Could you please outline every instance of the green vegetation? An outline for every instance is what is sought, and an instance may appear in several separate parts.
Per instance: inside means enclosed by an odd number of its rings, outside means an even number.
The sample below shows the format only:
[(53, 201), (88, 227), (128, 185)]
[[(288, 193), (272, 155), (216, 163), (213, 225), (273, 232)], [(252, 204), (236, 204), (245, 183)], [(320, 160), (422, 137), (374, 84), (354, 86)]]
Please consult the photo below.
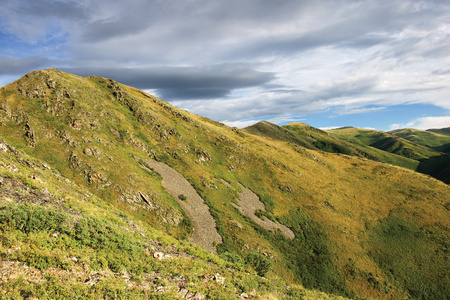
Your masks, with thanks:
[[(243, 266), (243, 259), (237, 259), (235, 254), (223, 255), (230, 264), (218, 258), (207, 254), (191, 245), (176, 245), (191, 254), (199, 256), (188, 259), (175, 258), (159, 261), (149, 254), (148, 241), (140, 235), (132, 234), (120, 228), (104, 217), (92, 216), (84, 216), (78, 219), (66, 212), (51, 207), (46, 208), (37, 205), (8, 203), (0, 205), (0, 223), (2, 230), (0, 234), (0, 256), (2, 260), (23, 262), (29, 267), (39, 269), (45, 279), (38, 283), (30, 283), (22, 277), (8, 281), (2, 285), (2, 291), (7, 293), (6, 300), (24, 297), (37, 297), (41, 299), (50, 299), (56, 297), (74, 297), (69, 292), (78, 291), (77, 296), (89, 299), (99, 297), (125, 299), (146, 299), (150, 296), (159, 299), (177, 299), (178, 286), (171, 281), (174, 275), (179, 279), (184, 277), (189, 281), (189, 287), (215, 299), (229, 299), (236, 289), (242, 292), (257, 290), (261, 294), (277, 290), (283, 293), (283, 286), (262, 281), (253, 275), (247, 275), (249, 269)], [(266, 257), (256, 252), (248, 255), (246, 261), (260, 276), (265, 275), (270, 268), (270, 264)], [(219, 273), (226, 274), (227, 286), (222, 286), (219, 280), (213, 284), (205, 282), (204, 278)], [(102, 277), (95, 286), (83, 284), (84, 279), (92, 274)], [(148, 288), (149, 285), (154, 287), (163, 286), (166, 291), (162, 293)], [(129, 284), (123, 281), (124, 274), (128, 274)], [(185, 273), (186, 268), (193, 272)], [(70, 275), (72, 279), (63, 279)], [(88, 280), (96, 280), (95, 276)], [(134, 285), (130, 289), (130, 281)]]
[(450, 137), (448, 133), (449, 130), (444, 128), (440, 130), (429, 130), (425, 131), (414, 129), (400, 129), (389, 132), (394, 135), (415, 143), (421, 145), (437, 150), (442, 152), (449, 153)]
[(247, 254), (245, 258), (245, 262), (251, 266), (256, 271), (259, 276), (265, 276), (267, 273), (272, 267), (272, 265), (269, 259), (261, 253), (259, 252), (252, 252), (248, 254)]
[(438, 151), (445, 151), (450, 141), (450, 137), (432, 132), (408, 129), (404, 129), (386, 132), (364, 129), (360, 129), (349, 127), (330, 130), (328, 131), (331, 135), (350, 142), (382, 151), (367, 151), (380, 161), (412, 169), (422, 173), (430, 175), (449, 184), (450, 178), (447, 171), (450, 170), (450, 160), (447, 154)]
[[(88, 248), (94, 249), (96, 253), (95, 257), (90, 256), (88, 260), (93, 269), (107, 267), (114, 272), (119, 272), (123, 270), (127, 270), (135, 274), (152, 271), (153, 261), (145, 254), (143, 245), (131, 235), (119, 230), (115, 225), (100, 218), (92, 216), (83, 217), (75, 222), (70, 220), (67, 214), (52, 208), (46, 209), (39, 206), (26, 204), (22, 205), (9, 204), (0, 207), (0, 224), (7, 228), (18, 230), (25, 234), (23, 241), (34, 241), (29, 245), (30, 249), (24, 249), (16, 255), (17, 260), (25, 263), (30, 266), (41, 270), (53, 267), (59, 267), (65, 269), (69, 268), (70, 262), (62, 260), (61, 248), (71, 252), (80, 252)], [(51, 239), (52, 232), (59, 239)], [(142, 257), (139, 261), (131, 258)]]
[[(337, 299), (333, 294), (355, 298), (438, 298), (448, 293), (445, 269), (448, 265), (448, 205), (449, 185), (411, 170), (440, 166), (441, 153), (395, 136), (352, 128), (324, 131), (299, 123), (279, 127), (266, 122), (245, 130), (234, 129), (176, 108), (139, 90), (99, 77), (82, 78), (54, 70), (35, 71), (0, 90), (0, 170), (0, 253), (4, 269), (11, 268), (11, 275), (0, 281), (0, 298), (65, 298), (71, 289), (82, 298), (176, 299), (184, 289), (214, 299), (238, 298), (242, 292), (263, 299)], [(213, 245), (218, 255), (207, 252), (199, 246), (189, 243), (196, 224), (178, 204), (189, 193), (180, 191), (172, 196), (162, 186), (162, 177), (143, 160), (152, 159), (163, 162), (183, 175), (207, 204), (223, 243)], [(242, 187), (252, 190), (266, 207), (256, 215), (284, 224), (294, 232), (296, 238), (288, 239), (279, 231), (266, 231), (236, 208)]]
[[(420, 228), (415, 224), (395, 214), (393, 214), (379, 222), (381, 223), (373, 229), (373, 236), (370, 243), (371, 247), (371, 253), (389, 279), (397, 282), (407, 290), (411, 298), (416, 299), (446, 299), (450, 292), (450, 279), (448, 275), (448, 254), (450, 243), (445, 233), (439, 228)], [(382, 284), (377, 280), (373, 279), (373, 284), (378, 285)]]

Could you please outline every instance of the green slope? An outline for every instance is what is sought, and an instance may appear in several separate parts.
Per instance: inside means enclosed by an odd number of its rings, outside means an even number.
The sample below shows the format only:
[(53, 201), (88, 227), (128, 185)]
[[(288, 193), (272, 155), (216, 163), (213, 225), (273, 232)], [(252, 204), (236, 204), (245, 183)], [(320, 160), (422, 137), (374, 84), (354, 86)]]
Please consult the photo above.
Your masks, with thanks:
[[(300, 286), (289, 286), (273, 273), (266, 274), (267, 280), (251, 270), (260, 268), (249, 261), (229, 254), (219, 257), (183, 240), (179, 240), (156, 229), (147, 222), (143, 222), (94, 195), (88, 190), (67, 179), (44, 162), (16, 149), (0, 140), (0, 225), (2, 229), (0, 233), (0, 299), (182, 299), (190, 297), (197, 299), (240, 299), (243, 294), (270, 298), (297, 299), (304, 297), (318, 298), (323, 296), (321, 292), (307, 290)], [(345, 299), (330, 295), (329, 299)], [(267, 262), (264, 256), (259, 262)]]
[(285, 141), (310, 149), (318, 150), (333, 153), (345, 154), (387, 163), (404, 167), (415, 170), (419, 164), (418, 161), (369, 146), (366, 145), (356, 140), (347, 140), (303, 123), (296, 122), (285, 125), (281, 127), (271, 123), (264, 121), (242, 129), (249, 133), (270, 138), (276, 140)]
[[(445, 139), (441, 136), (438, 139), (436, 134), (421, 134), (422, 138), (415, 138), (406, 131), (383, 132), (374, 130), (345, 127), (327, 131), (334, 136), (355, 143), (359, 143), (368, 146), (415, 161), (417, 164), (407, 165), (403, 164), (399, 159), (388, 161), (379, 159), (382, 161), (410, 168), (419, 172), (427, 174), (432, 176), (447, 183), (450, 183), (450, 175), (446, 171), (450, 165), (449, 157), (444, 153), (431, 149), (433, 144), (442, 145)], [(404, 135), (409, 136), (409, 139), (401, 137)], [(420, 144), (415, 142), (421, 141)]]
[(450, 127), (446, 127), (448, 128), (434, 129), (429, 129), (426, 131), (431, 132), (432, 132), (444, 135), (450, 136)]
[[(95, 265), (98, 271), (106, 272), (118, 280), (124, 275), (117, 272), (116, 259), (124, 272), (143, 281), (154, 272), (166, 274), (160, 286), (171, 286), (169, 275), (186, 277), (195, 290), (216, 299), (228, 292), (238, 297), (240, 292), (250, 293), (254, 288), (258, 295), (281, 299), (290, 295), (292, 299), (308, 298), (309, 290), (283, 289), (272, 283), (304, 286), (350, 297), (395, 298), (439, 298), (448, 293), (449, 280), (441, 276), (448, 270), (445, 259), (448, 246), (448, 197), (450, 188), (441, 182), (417, 173), (367, 159), (307, 149), (293, 142), (302, 138), (283, 130), (287, 142), (250, 134), (183, 111), (136, 89), (99, 77), (82, 78), (52, 69), (31, 73), (0, 90), (0, 133), (5, 142), (36, 162), (43, 162), (60, 175), (60, 181), (79, 192), (65, 194), (58, 191), (58, 180), (44, 181), (44, 187), (34, 186), (24, 192), (32, 195), (46, 188), (74, 216), (69, 223), (77, 223), (77, 215), (98, 216), (121, 227), (115, 227), (109, 223), (99, 226), (101, 232), (112, 232), (119, 237), (128, 227), (117, 218), (128, 218), (144, 227), (175, 245), (187, 245), (195, 225), (176, 199), (164, 188), (161, 176), (139, 160), (150, 159), (165, 163), (183, 175), (207, 204), (224, 243), (216, 245), (217, 254), (239, 264), (228, 275), (220, 265), (227, 264), (215, 255), (202, 252), (195, 256), (214, 263), (208, 270), (201, 264), (195, 268), (179, 260), (167, 263), (175, 269), (153, 260), (148, 270), (136, 271), (123, 248), (117, 250), (124, 260), (113, 257)], [(295, 235), (294, 239), (264, 229), (236, 208), (241, 190), (240, 184), (254, 192), (265, 205), (266, 211), (258, 214), (287, 226)], [(63, 228), (59, 229), (71, 240), (87, 240), (79, 247), (56, 253), (63, 260), (71, 258), (71, 252), (97, 251), (96, 244), (88, 241), (94, 236), (101, 242), (109, 239), (96, 232), (87, 235)], [(7, 231), (1, 241), (5, 258), (17, 239), (15, 235), (29, 234), (20, 226)], [(266, 275), (269, 280), (241, 275), (240, 268), (262, 270), (269, 265), (273, 266)], [(215, 271), (226, 277), (226, 287), (204, 278)], [(25, 237), (17, 241), (38, 253), (30, 238)], [(11, 162), (2, 161), (3, 179), (9, 176)], [(120, 293), (132, 293), (133, 289), (122, 286)], [(30, 181), (31, 173), (20, 177), (23, 182)], [(15, 260), (29, 264), (29, 260), (16, 256)], [(399, 239), (398, 230), (406, 230), (407, 234)], [(380, 252), (390, 243), (398, 246)], [(427, 274), (418, 281), (417, 274)], [(29, 164), (14, 162), (25, 168)], [(7, 197), (2, 197), (2, 203), (8, 202)], [(51, 272), (45, 264), (42, 269)], [(415, 273), (404, 271), (413, 268)]]
[(367, 157), (368, 154), (357, 150), (353, 146), (342, 140), (337, 139), (330, 136), (324, 131), (315, 128), (303, 123), (292, 123), (281, 127), (266, 121), (262, 121), (243, 129), (243, 131), (277, 140), (285, 141), (302, 146), (308, 149), (318, 150), (327, 152), (353, 155), (361, 157)]
[(450, 133), (448, 128), (440, 129), (436, 129), (424, 131), (415, 129), (411, 129), (400, 129), (389, 132), (394, 135), (398, 136), (415, 143), (421, 145), (431, 148), (438, 151), (446, 153), (450, 153)]

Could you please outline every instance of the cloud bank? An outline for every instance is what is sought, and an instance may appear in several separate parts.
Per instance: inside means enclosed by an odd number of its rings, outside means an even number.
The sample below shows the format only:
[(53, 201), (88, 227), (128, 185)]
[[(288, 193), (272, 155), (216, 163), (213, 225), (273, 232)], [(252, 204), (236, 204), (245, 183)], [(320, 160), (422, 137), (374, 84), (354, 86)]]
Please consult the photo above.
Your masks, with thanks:
[(162, 99), (193, 112), (219, 121), (240, 124), (263, 118), (275, 118), (287, 120), (322, 112), (333, 114), (369, 114), (395, 104), (422, 103), (440, 107), (446, 112), (450, 111), (450, 51), (450, 2), (435, 0), (350, 1), (246, 0), (213, 1), (207, 0), (151, 0), (110, 1), (102, 0), (2, 0), (0, 15), (0, 83), (35, 69), (54, 67), (83, 76), (100, 75), (141, 89), (154, 91)]

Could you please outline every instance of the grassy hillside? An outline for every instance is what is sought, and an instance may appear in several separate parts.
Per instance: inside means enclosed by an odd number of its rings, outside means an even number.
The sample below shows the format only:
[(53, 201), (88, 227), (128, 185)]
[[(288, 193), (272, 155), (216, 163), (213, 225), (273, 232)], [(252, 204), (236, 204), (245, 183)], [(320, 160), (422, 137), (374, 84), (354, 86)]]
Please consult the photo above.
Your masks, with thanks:
[(63, 176), (44, 162), (25, 154), (2, 141), (0, 145), (0, 226), (0, 299), (65, 299), (69, 298), (84, 299), (182, 299), (192, 297), (196, 299), (239, 299), (245, 294), (263, 299), (310, 299), (322, 297), (326, 299), (345, 299), (315, 291), (307, 290), (300, 286), (288, 286), (273, 273), (264, 274), (268, 279), (261, 278), (253, 269), (259, 269), (247, 257), (240, 260), (229, 254), (220, 256), (214, 255), (195, 245), (168, 235), (116, 208)]
[[(244, 128), (243, 131), (268, 138), (289, 142), (309, 149), (334, 153), (338, 153), (357, 156), (360, 157), (370, 157), (370, 155), (356, 148), (352, 145), (343, 140), (332, 137), (326, 132), (303, 123), (296, 122), (283, 126), (278, 126), (269, 122), (261, 121), (251, 126)], [(376, 160), (373, 156), (372, 159)]]
[(450, 131), (447, 127), (443, 129), (439, 129), (431, 130), (424, 131), (415, 129), (400, 129), (392, 131), (390, 133), (420, 145), (435, 149), (435, 150), (449, 154), (450, 152)]
[(391, 161), (381, 160), (381, 161), (409, 168), (432, 176), (447, 183), (450, 183), (450, 173), (446, 172), (450, 167), (450, 160), (447, 154), (438, 151), (434, 149), (433, 145), (437, 145), (442, 146), (448, 140), (445, 136), (426, 132), (419, 133), (420, 131), (414, 129), (414, 134), (408, 133), (408, 130), (401, 130), (390, 132), (386, 132), (348, 127), (329, 130), (328, 132), (332, 135), (356, 144), (360, 144), (376, 148), (385, 152), (407, 158), (416, 163), (406, 165), (399, 159)]
[[(66, 262), (71, 257), (83, 257), (100, 273), (109, 274), (111, 279), (126, 283), (123, 272), (142, 283), (142, 289), (123, 285), (113, 295), (146, 294), (145, 284), (152, 274), (164, 274), (147, 292), (152, 292), (160, 286), (170, 286), (170, 292), (181, 288), (172, 284), (177, 275), (186, 278), (186, 290), (196, 291), (212, 299), (219, 299), (228, 293), (237, 297), (244, 292), (253, 298), (271, 299), (320, 297), (318, 293), (297, 286), (353, 298), (387, 298), (444, 299), (449, 293), (448, 263), (449, 223), (448, 213), (450, 188), (442, 182), (409, 170), (358, 157), (317, 151), (295, 143), (253, 135), (178, 109), (150, 95), (107, 79), (96, 77), (83, 78), (51, 69), (31, 73), (0, 90), (0, 134), (6, 144), (39, 165), (44, 164), (59, 176), (61, 182), (51, 179), (41, 186), (32, 186), (24, 192), (32, 195), (46, 190), (58, 200), (47, 204), (59, 221), (43, 222), (47, 225), (35, 232), (50, 244), (48, 234), (56, 230), (71, 246), (54, 246), (50, 255)], [(184, 176), (208, 206), (222, 240), (221, 244), (214, 245), (218, 255), (209, 254), (189, 244), (194, 225), (179, 203), (183, 197), (177, 199), (164, 188), (162, 177), (149, 166), (141, 164), (146, 158), (166, 164)], [(257, 214), (289, 227), (295, 235), (294, 239), (264, 229), (236, 208), (241, 191), (241, 185), (257, 194), (267, 209)], [(34, 267), (34, 259), (7, 256), (13, 247), (26, 247), (38, 251), (26, 226), (6, 214), (3, 223), (9, 228), (2, 237), (3, 257)], [(147, 260), (140, 270), (132, 258), (146, 249), (139, 230), (122, 220), (129, 220), (143, 230), (145, 236), (190, 255), (182, 260)], [(38, 202), (33, 207), (5, 203), (5, 211), (27, 211), (27, 217), (46, 203)], [(114, 252), (121, 257), (109, 258), (100, 245), (123, 244)], [(109, 293), (100, 282), (93, 283), (92, 288), (81, 288), (87, 292)], [(29, 168), (27, 163), (3, 161), (4, 172), (13, 164), (18, 168)], [(29, 284), (34, 291), (54, 282), (49, 280)], [(7, 281), (8, 289), (21, 290), (19, 281)], [(226, 286), (221, 285), (221, 279), (206, 280), (216, 272), (226, 279)], [(20, 202), (20, 197), (1, 196), (2, 202)], [(35, 182), (25, 170), (19, 182)], [(77, 192), (62, 194), (57, 190), (67, 185)], [(57, 264), (42, 265), (43, 272), (51, 272)], [(66, 271), (78, 270), (69, 263)], [(250, 269), (257, 273), (245, 273)]]
[(432, 132), (444, 135), (450, 136), (450, 127), (446, 127), (448, 128), (434, 129), (430, 129), (426, 131), (431, 132)]
[(255, 135), (263, 136), (269, 138), (288, 142), (310, 149), (334, 153), (344, 154), (373, 160), (400, 166), (414, 170), (418, 168), (419, 162), (415, 160), (385, 151), (366, 145), (354, 140), (350, 141), (313, 127), (306, 124), (297, 122), (288, 124), (281, 127), (267, 122), (259, 122), (242, 130)]

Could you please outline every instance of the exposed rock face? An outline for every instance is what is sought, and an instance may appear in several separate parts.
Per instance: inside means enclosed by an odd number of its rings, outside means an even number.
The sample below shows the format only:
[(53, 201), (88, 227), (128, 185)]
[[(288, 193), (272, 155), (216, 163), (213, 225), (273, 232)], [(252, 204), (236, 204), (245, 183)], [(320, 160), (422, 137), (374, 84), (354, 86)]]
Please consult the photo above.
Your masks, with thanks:
[(197, 148), (196, 150), (195, 148), (195, 152), (200, 162), (207, 162), (212, 160), (211, 155), (202, 149), (201, 148)]

